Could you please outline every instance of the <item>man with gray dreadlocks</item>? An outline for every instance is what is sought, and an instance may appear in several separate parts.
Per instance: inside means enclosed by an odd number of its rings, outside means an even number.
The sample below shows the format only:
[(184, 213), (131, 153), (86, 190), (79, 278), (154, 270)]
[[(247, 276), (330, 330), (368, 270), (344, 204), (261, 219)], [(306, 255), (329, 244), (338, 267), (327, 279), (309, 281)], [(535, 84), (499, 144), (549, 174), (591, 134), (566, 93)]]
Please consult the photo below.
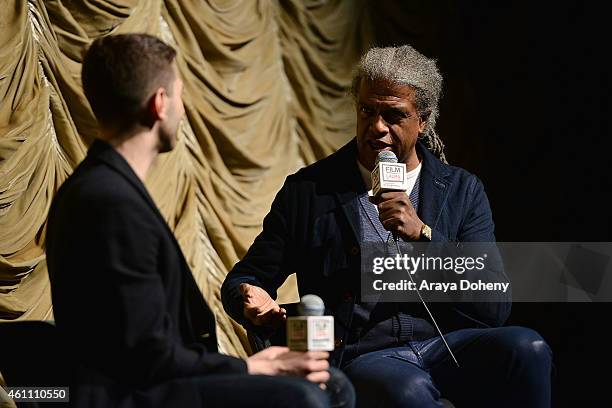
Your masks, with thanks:
[[(388, 242), (391, 232), (400, 241), (495, 243), (494, 226), (489, 204), (480, 179), (464, 170), (447, 165), (441, 141), (435, 132), (442, 78), (435, 63), (409, 46), (370, 49), (359, 62), (352, 88), (357, 114), (356, 137), (334, 154), (288, 177), (264, 221), (263, 230), (244, 257), (227, 276), (222, 288), (222, 298), (226, 311), (252, 333), (266, 337), (282, 324), (288, 312), (274, 301), (277, 289), (289, 275), (295, 272), (301, 294), (317, 293), (324, 301), (328, 312), (335, 317), (336, 350), (330, 356), (331, 363), (343, 369), (356, 387), (358, 406), (413, 407), (442, 407), (450, 401), (461, 407), (550, 407), (551, 351), (539, 334), (524, 327), (502, 327), (510, 312), (510, 301), (491, 303), (475, 302), (457, 307), (451, 303), (435, 304), (436, 319), (417, 303), (389, 303), (364, 301), (360, 295), (360, 254), (367, 242)], [(406, 167), (406, 192), (387, 192), (371, 197), (371, 173), (378, 153), (391, 150)], [(443, 337), (438, 334), (434, 320), (439, 320)]]

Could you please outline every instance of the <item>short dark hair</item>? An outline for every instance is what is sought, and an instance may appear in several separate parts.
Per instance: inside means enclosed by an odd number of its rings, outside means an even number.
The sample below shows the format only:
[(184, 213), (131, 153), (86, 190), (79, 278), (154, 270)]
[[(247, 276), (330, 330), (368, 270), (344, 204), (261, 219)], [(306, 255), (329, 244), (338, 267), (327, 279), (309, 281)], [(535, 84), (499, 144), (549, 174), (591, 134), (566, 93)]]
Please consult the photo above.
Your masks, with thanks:
[(139, 118), (139, 113), (157, 88), (164, 87), (171, 94), (171, 86), (174, 76), (172, 65), (176, 56), (176, 51), (158, 38), (147, 34), (125, 34), (107, 36), (96, 39), (91, 45), (85, 55), (82, 68), (82, 80), (84, 92), (99, 123), (103, 125), (124, 129), (134, 124)]

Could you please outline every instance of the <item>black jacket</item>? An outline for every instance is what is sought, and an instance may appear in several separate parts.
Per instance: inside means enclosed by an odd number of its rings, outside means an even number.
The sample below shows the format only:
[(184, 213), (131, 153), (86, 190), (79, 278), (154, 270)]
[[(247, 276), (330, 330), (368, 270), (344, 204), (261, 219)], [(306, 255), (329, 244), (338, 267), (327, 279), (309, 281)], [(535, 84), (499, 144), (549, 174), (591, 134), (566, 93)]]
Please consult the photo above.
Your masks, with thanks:
[[(247, 373), (246, 363), (242, 360), (217, 353), (214, 316), (198, 289), (176, 239), (140, 180), (125, 160), (110, 145), (97, 140), (89, 150), (88, 155), (58, 191), (50, 210), (46, 242), (47, 257), (56, 325), (78, 366), (77, 375), (71, 397), (72, 402), (87, 401), (86, 405), (108, 406), (131, 400), (135, 391), (141, 398), (170, 402), (193, 402), (196, 397), (189, 386), (164, 389), (160, 384), (177, 378), (224, 373)], [(155, 395), (147, 395), (147, 389), (157, 385)]]
[[(289, 176), (273, 202), (270, 212), (264, 219), (263, 230), (243, 258), (228, 275), (221, 290), (224, 307), (233, 318), (252, 331), (262, 331), (245, 320), (238, 288), (242, 281), (263, 287), (275, 298), (277, 289), (291, 273), (296, 273), (300, 294), (317, 294), (325, 301), (326, 313), (335, 316), (335, 331), (337, 348), (332, 356), (332, 363), (340, 366), (352, 319), (355, 301), (360, 292), (360, 275), (359, 210), (356, 197), (366, 190), (357, 165), (357, 147), (354, 139), (334, 154)], [(495, 242), (494, 227), (490, 207), (482, 184), (477, 177), (460, 168), (443, 164), (421, 144), (417, 142), (417, 152), (422, 161), (420, 188), (419, 218), (433, 229), (432, 240), (439, 242)], [(437, 304), (435, 308), (438, 322), (446, 332), (469, 327), (499, 326), (507, 319), (510, 309), (509, 298), (501, 302), (450, 304)], [(413, 316), (411, 337), (419, 338), (418, 328), (425, 328), (429, 334), (431, 326), (423, 323), (426, 317), (418, 305), (406, 304), (401, 311)]]

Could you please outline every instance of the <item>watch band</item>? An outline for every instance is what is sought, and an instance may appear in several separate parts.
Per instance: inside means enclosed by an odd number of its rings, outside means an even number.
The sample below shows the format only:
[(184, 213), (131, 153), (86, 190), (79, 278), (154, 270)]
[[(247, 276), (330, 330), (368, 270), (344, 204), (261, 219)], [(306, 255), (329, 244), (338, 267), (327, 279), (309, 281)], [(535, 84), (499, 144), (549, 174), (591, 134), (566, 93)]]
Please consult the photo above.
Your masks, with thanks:
[(432, 239), (432, 230), (427, 224), (423, 224), (422, 228), (421, 229), (421, 239), (423, 239), (427, 241), (431, 241)]

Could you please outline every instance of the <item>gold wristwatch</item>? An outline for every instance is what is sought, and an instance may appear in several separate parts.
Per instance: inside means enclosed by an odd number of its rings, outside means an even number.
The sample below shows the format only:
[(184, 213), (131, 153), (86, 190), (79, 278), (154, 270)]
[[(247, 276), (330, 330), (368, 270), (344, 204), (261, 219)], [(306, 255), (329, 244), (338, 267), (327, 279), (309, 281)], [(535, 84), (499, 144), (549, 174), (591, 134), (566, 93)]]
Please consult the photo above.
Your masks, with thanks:
[(426, 224), (423, 224), (420, 234), (422, 240), (431, 241), (432, 239), (432, 231), (430, 227)]

